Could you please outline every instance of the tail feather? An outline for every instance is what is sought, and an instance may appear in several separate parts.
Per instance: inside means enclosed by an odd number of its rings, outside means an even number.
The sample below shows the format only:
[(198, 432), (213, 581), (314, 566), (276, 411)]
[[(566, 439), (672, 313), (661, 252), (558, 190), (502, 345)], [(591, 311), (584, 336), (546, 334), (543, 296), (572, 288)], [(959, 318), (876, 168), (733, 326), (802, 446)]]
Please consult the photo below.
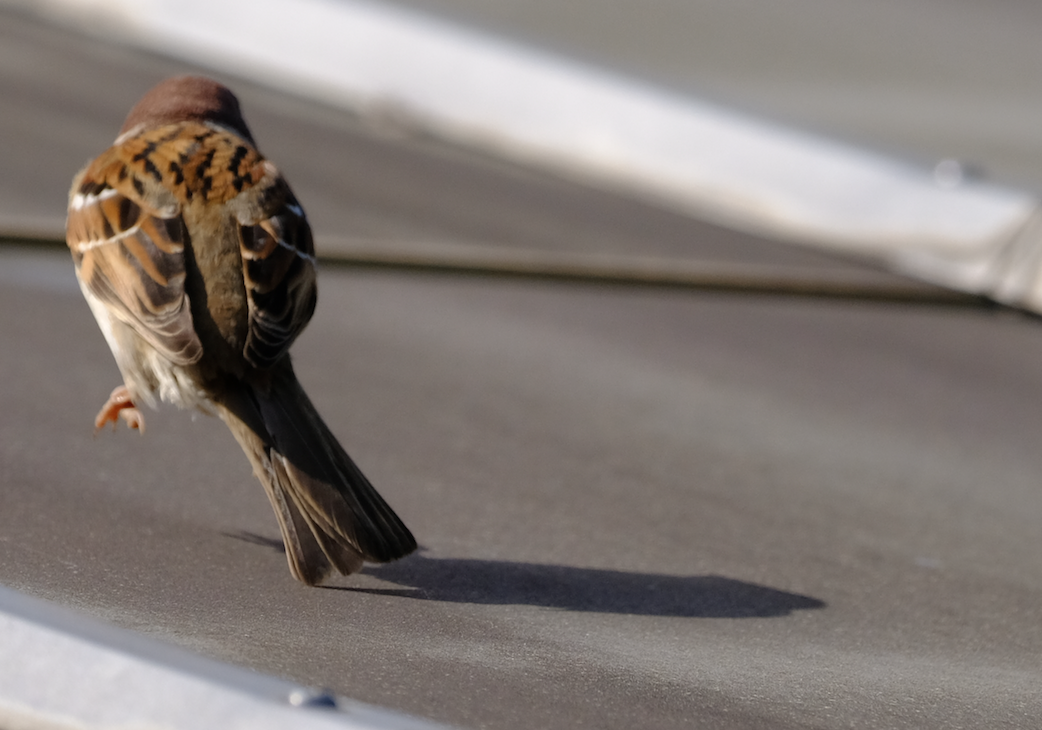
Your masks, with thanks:
[[(290, 483), (283, 466), (277, 458), (268, 462), (267, 478), (260, 479), (275, 511), (286, 550), (288, 564), (294, 577), (307, 585), (316, 585), (328, 576), (334, 567), (312, 526), (293, 497), (284, 486)], [(355, 571), (361, 566), (362, 558), (355, 552)], [(262, 458), (269, 459), (272, 455), (261, 450)]]
[(363, 561), (386, 562), (408, 555), (417, 545), (411, 533), (364, 476), (326, 426), (294, 376), (287, 359), (285, 367), (277, 366), (269, 389), (262, 391), (241, 383), (221, 399), (218, 410), (253, 465), (255, 473), (264, 486), (279, 521), (290, 567), (295, 577), (310, 586), (322, 580), (333, 568), (345, 575), (360, 570)]
[(295, 578), (308, 585), (314, 585), (322, 581), (332, 570), (332, 565), (300, 509), (284, 487), (290, 481), (279, 459), (272, 460), (270, 449), (262, 439), (230, 410), (222, 407), (219, 412), (248, 457), (256, 475), (263, 486), (276, 515), (285, 548), (290, 571)]

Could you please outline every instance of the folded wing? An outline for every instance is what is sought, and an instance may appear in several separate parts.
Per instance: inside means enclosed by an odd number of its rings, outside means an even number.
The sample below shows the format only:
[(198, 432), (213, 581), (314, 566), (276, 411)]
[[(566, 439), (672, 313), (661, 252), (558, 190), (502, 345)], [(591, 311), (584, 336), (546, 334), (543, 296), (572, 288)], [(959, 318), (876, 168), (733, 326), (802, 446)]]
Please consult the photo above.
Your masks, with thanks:
[(108, 306), (113, 315), (130, 326), (142, 337), (173, 363), (185, 365), (198, 361), (202, 354), (201, 344), (194, 330), (189, 302), (185, 292), (184, 224), (176, 207), (167, 206), (161, 210), (148, 204), (135, 188), (135, 177), (116, 161), (107, 168), (94, 163), (78, 177), (73, 186), (67, 218), (67, 239), (82, 285)]
[(270, 188), (262, 188), (255, 194), (265, 196), (264, 217), (254, 224), (240, 226), (240, 243), (249, 313), (247, 338), (243, 355), (255, 367), (268, 369), (282, 357), (310, 319), (315, 309), (317, 294), (313, 237), (303, 211), (282, 178), (278, 176)]

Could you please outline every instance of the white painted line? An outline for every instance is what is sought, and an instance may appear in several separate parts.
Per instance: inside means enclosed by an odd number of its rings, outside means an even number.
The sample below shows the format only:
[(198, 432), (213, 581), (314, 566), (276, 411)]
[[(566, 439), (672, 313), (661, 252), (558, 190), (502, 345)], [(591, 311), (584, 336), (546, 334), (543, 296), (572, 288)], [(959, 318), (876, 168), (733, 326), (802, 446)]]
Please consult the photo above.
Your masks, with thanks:
[(168, 730), (236, 730), (433, 730), (442, 727), (413, 717), (338, 698), (274, 678), (214, 662), (113, 627), (86, 619), (53, 605), (0, 587), (0, 728), (6, 730), (164, 728)]
[(903, 270), (937, 282), (1033, 306), (1042, 300), (1037, 283), (1008, 285), (1011, 273), (994, 254), (1020, 233), (1030, 250), (1037, 246), (1035, 227), (1024, 229), (1039, 201), (1032, 194), (963, 178), (942, 164), (937, 174), (853, 148), (773, 126), (701, 102), (631, 82), (586, 66), (472, 32), (410, 11), (363, 0), (50, 0), (36, 8), (75, 16), (142, 45), (356, 109), (391, 108), (440, 133), (517, 158), (619, 186), (705, 218), (747, 230), (879, 257)]

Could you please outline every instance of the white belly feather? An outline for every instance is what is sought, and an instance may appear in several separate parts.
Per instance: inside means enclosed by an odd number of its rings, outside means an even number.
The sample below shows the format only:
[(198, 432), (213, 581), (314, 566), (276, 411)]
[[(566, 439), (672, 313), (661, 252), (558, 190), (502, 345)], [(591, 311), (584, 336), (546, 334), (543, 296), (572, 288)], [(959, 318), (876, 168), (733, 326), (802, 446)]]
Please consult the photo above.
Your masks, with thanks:
[(135, 404), (147, 403), (152, 408), (156, 408), (156, 395), (161, 400), (186, 409), (198, 409), (210, 415), (214, 412), (211, 402), (186, 367), (172, 363), (135, 332), (131, 325), (114, 316), (112, 310), (97, 298), (81, 281), (81, 289), (108, 344), (127, 387)]

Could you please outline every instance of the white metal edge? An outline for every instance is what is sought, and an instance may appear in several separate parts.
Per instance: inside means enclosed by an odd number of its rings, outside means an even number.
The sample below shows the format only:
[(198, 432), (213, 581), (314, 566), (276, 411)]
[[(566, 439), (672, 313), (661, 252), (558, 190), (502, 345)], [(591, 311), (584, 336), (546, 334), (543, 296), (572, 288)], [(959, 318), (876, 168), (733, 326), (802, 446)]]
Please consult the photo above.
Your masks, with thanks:
[(518, 154), (570, 164), (604, 176), (633, 181), (700, 208), (752, 219), (809, 236), (870, 241), (978, 241), (1022, 221), (1035, 201), (1025, 192), (974, 182), (944, 188), (926, 171), (846, 146), (771, 125), (700, 102), (637, 84), (580, 64), (471, 32), (413, 12), (360, 0), (94, 0), (50, 0), (45, 4), (108, 20), (152, 46), (182, 57), (207, 60), (265, 82), (311, 91), (343, 104), (397, 105), (435, 125)]
[[(331, 696), (289, 682), (214, 661), (81, 616), (73, 612), (0, 586), (0, 728), (11, 730), (164, 728), (168, 730), (202, 730), (212, 728), (266, 730), (290, 728), (305, 730), (432, 730), (440, 726), (403, 714)], [(322, 706), (333, 699), (337, 707)]]
[[(393, 108), (442, 133), (511, 156), (625, 187), (674, 207), (736, 228), (878, 257), (902, 271), (936, 282), (1028, 306), (1041, 306), (1042, 293), (1022, 292), (1023, 274), (1003, 268), (1002, 252), (1014, 237), (1030, 249), (1038, 246), (1038, 231), (1029, 222), (1040, 201), (1027, 192), (971, 180), (938, 180), (931, 171), (788, 129), (780, 128), (704, 103), (622, 79), (581, 64), (472, 32), (421, 14), (366, 0), (67, 0), (37, 0), (32, 9), (65, 18), (176, 56), (222, 68), (268, 84), (354, 108)], [(25, 7), (27, 0), (0, 0)]]

